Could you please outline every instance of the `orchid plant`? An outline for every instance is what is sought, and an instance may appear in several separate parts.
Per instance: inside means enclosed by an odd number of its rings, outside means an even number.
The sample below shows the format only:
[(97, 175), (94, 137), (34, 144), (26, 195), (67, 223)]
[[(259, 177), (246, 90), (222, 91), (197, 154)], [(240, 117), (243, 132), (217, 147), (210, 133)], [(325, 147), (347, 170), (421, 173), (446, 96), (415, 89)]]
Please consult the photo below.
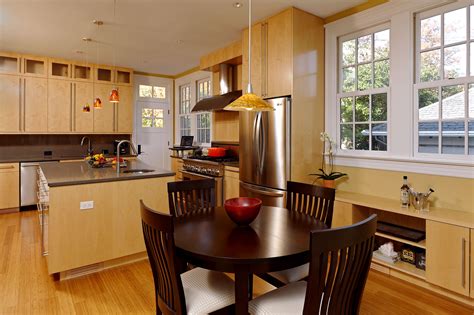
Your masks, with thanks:
[(321, 168), (319, 168), (319, 173), (309, 174), (317, 177), (316, 179), (330, 180), (334, 180), (348, 175), (346, 173), (338, 172), (334, 172), (334, 149), (336, 145), (335, 141), (331, 139), (331, 137), (325, 132), (321, 132), (320, 138), (323, 143), (322, 162)]

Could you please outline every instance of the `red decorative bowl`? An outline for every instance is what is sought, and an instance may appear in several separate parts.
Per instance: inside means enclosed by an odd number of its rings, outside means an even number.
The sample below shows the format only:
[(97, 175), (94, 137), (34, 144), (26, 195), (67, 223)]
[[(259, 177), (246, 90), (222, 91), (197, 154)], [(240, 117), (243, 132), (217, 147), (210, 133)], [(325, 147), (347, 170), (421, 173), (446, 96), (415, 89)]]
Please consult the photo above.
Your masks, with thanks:
[(230, 219), (238, 225), (248, 225), (256, 218), (259, 213), (262, 203), (261, 199), (255, 198), (243, 197), (227, 199), (224, 204), (225, 209)]

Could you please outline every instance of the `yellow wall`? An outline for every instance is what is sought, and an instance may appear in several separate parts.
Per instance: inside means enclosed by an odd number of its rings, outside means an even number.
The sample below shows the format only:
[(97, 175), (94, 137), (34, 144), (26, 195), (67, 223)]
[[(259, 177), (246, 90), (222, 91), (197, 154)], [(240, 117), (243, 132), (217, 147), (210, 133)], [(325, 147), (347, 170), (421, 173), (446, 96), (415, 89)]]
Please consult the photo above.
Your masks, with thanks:
[(464, 211), (470, 212), (474, 212), (474, 180), (470, 179), (454, 177), (429, 175), (423, 174), (381, 170), (339, 166), (336, 170), (349, 174), (348, 178), (337, 181), (337, 189), (347, 191), (383, 197), (393, 199), (398, 199), (403, 175), (407, 175), (409, 183), (418, 191), (427, 191), (430, 186), (436, 191), (430, 197), (432, 201), (432, 206)]

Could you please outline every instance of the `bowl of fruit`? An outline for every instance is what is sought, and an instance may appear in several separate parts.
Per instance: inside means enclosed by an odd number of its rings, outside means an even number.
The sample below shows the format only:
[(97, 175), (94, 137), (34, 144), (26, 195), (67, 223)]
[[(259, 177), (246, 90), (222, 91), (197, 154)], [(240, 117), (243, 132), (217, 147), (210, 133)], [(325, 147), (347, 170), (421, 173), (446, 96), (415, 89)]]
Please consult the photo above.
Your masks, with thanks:
[(86, 160), (91, 167), (97, 168), (106, 167), (107, 165), (107, 160), (103, 154), (97, 154), (86, 157)]

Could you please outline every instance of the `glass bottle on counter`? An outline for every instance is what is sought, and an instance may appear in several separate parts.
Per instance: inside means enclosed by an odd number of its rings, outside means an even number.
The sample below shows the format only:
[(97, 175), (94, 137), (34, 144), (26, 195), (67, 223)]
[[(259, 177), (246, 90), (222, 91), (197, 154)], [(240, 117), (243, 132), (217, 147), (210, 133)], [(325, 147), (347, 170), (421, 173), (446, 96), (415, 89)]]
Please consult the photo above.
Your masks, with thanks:
[(403, 176), (403, 184), (400, 189), (400, 203), (402, 208), (408, 208), (410, 204), (409, 202), (410, 198), (409, 199), (410, 194), (409, 189), (410, 191), (407, 180), (407, 176)]

